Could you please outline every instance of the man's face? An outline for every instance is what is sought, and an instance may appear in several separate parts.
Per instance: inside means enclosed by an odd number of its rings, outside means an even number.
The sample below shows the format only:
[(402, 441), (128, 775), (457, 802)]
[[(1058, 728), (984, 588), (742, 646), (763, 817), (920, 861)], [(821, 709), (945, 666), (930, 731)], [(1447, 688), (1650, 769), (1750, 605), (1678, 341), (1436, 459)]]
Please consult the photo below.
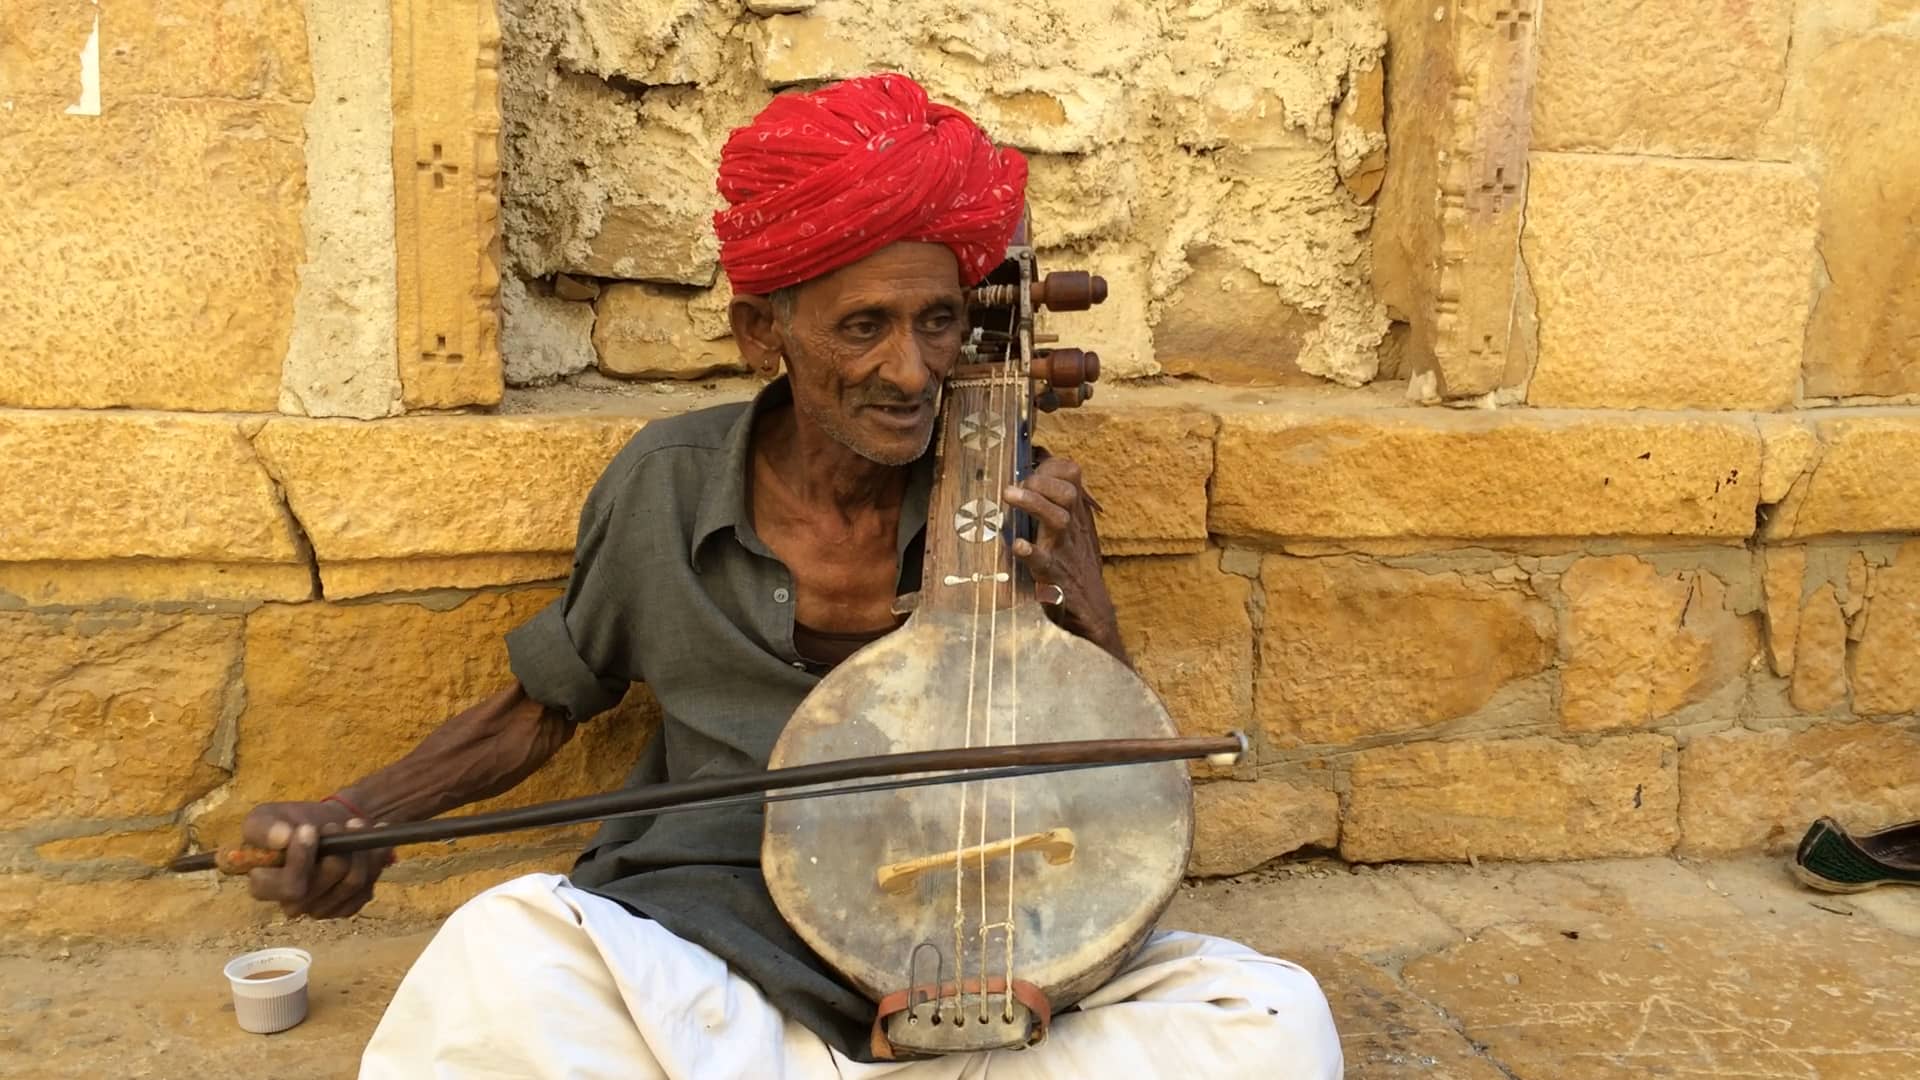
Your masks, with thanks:
[(861, 261), (796, 287), (790, 318), (776, 318), (798, 412), (853, 452), (882, 465), (905, 465), (919, 458), (929, 446), (936, 420), (939, 386), (957, 363), (966, 333), (965, 301), (954, 253), (943, 245), (901, 242), (891, 245)]

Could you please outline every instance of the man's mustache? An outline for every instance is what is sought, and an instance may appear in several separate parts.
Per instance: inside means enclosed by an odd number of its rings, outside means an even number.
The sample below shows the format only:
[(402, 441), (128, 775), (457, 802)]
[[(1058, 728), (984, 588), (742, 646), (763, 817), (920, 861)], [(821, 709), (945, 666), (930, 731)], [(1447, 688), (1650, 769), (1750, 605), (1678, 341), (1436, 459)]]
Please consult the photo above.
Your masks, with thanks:
[(938, 398), (938, 384), (930, 379), (927, 388), (917, 395), (907, 394), (890, 384), (874, 383), (859, 387), (851, 403), (857, 407), (875, 406), (894, 407), (909, 407), (921, 405), (932, 405)]

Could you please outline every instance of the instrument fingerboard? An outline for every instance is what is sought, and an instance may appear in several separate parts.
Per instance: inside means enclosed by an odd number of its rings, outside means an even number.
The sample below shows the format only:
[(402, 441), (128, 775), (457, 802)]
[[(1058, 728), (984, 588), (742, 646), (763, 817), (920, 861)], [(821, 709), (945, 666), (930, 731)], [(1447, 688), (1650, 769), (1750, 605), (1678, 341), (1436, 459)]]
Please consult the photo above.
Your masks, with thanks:
[(1004, 489), (1025, 479), (1030, 453), (1030, 401), (1026, 380), (997, 373), (991, 376), (955, 378), (947, 383), (928, 526), (920, 606), (954, 611), (987, 613), (993, 605), (1004, 608), (1033, 599), (1032, 582), (1012, 552), (1012, 540), (1022, 534), (1026, 517), (1007, 504)]

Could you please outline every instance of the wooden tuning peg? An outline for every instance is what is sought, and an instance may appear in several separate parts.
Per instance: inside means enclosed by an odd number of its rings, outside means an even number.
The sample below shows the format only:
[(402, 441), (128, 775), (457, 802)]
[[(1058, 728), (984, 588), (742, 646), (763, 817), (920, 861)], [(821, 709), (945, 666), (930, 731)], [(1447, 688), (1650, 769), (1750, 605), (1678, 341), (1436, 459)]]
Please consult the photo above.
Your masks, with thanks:
[(1032, 377), (1053, 387), (1062, 389), (1079, 386), (1096, 381), (1099, 373), (1099, 357), (1095, 352), (1073, 348), (1051, 349), (1033, 359), (1031, 370)]
[(1060, 271), (1049, 273), (1032, 287), (1032, 299), (1034, 304), (1057, 312), (1086, 310), (1107, 299), (1108, 287), (1104, 278), (1085, 271)]

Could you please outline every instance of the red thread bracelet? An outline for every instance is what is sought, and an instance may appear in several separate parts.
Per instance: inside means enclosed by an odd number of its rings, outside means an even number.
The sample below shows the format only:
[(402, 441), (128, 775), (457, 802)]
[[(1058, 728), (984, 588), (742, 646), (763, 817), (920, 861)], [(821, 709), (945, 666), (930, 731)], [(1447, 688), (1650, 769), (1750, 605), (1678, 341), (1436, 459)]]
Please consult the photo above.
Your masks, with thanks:
[(370, 817), (358, 808), (338, 794), (331, 794), (320, 801), (325, 802), (334, 802), (349, 810), (354, 816), (364, 821), (371, 821)]
[[(370, 817), (347, 800), (338, 794), (333, 794), (322, 798), (322, 802), (334, 802), (347, 809), (359, 819), (370, 822)], [(385, 852), (383, 866), (391, 866), (397, 862), (397, 853), (389, 847)]]

